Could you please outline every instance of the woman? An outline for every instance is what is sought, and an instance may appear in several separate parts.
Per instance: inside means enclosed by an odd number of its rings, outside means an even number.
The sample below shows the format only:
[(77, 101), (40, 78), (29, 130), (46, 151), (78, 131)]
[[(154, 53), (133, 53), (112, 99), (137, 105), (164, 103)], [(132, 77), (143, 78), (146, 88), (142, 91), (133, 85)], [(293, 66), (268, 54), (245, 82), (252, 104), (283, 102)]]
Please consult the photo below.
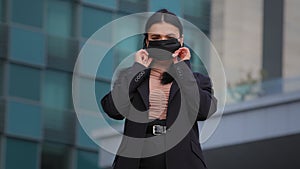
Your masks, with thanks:
[[(141, 154), (141, 158), (133, 158), (116, 155), (113, 165), (113, 169), (205, 169), (206, 165), (204, 160), (199, 142), (199, 134), (197, 121), (202, 121), (207, 119), (210, 115), (216, 111), (216, 106), (217, 102), (213, 95), (213, 89), (209, 77), (203, 75), (199, 73), (192, 73), (190, 66), (190, 61), (191, 55), (189, 49), (184, 46), (183, 27), (177, 16), (165, 9), (162, 9), (153, 14), (147, 21), (145, 29), (144, 49), (137, 51), (135, 55), (135, 62), (133, 66), (121, 72), (114, 85), (113, 90), (106, 95), (101, 101), (102, 106), (104, 110), (111, 118), (121, 120), (125, 118), (124, 135), (136, 138), (147, 138), (157, 136), (161, 136), (162, 142), (145, 142), (141, 147), (137, 146), (129, 148), (128, 142), (122, 142), (118, 152), (128, 149), (140, 150)], [(195, 118), (191, 120), (191, 128), (179, 142), (174, 146), (166, 151), (153, 156), (142, 155), (149, 151), (163, 148), (162, 144), (167, 144), (166, 138), (172, 125), (175, 121), (184, 106), (187, 106), (186, 111), (189, 115), (197, 106)], [(189, 86), (197, 86), (196, 90), (188, 90)], [(129, 99), (119, 99), (125, 95), (129, 95)], [(200, 97), (197, 100), (195, 93)], [(142, 114), (143, 110), (147, 114)], [(176, 130), (172, 133), (180, 132)]]

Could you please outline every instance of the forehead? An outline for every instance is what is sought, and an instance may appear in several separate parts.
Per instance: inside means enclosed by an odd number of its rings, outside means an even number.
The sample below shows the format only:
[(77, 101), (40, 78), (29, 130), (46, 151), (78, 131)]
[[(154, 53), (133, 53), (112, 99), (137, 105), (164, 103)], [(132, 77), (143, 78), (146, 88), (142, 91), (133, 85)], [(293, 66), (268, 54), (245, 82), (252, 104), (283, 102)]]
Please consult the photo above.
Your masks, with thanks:
[(179, 36), (180, 32), (179, 34), (179, 29), (175, 26), (171, 24), (164, 22), (159, 22), (161, 23), (156, 23), (151, 26), (148, 30), (148, 33), (152, 34), (156, 34), (165, 35), (174, 34)]

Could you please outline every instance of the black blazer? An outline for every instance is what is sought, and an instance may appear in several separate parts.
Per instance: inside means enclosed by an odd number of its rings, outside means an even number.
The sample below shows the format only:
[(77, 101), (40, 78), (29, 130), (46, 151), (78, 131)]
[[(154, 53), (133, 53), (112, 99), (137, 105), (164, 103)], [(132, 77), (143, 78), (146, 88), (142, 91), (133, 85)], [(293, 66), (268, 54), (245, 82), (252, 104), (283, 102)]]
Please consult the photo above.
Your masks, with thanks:
[[(166, 164), (168, 169), (202, 169), (207, 168), (199, 141), (199, 134), (197, 121), (203, 121), (205, 120), (216, 111), (217, 101), (213, 94), (212, 84), (209, 77), (206, 76), (199, 73), (193, 73), (190, 68), (190, 61), (184, 61), (173, 65), (171, 72), (172, 76), (176, 78), (171, 86), (168, 105), (166, 123), (168, 129), (176, 119), (180, 109), (181, 104), (186, 104), (188, 113), (195, 107), (193, 105), (199, 104), (196, 116), (196, 120), (192, 121), (192, 127), (185, 137), (175, 146), (166, 152)], [(137, 138), (144, 138), (146, 134), (147, 123), (140, 123), (126, 118), (135, 113), (133, 110), (147, 111), (149, 107), (149, 81), (150, 69), (138, 63), (134, 63), (132, 67), (126, 69), (121, 72), (116, 80), (112, 91), (102, 98), (101, 103), (102, 106), (107, 115), (114, 119), (121, 120), (125, 118), (124, 135)], [(113, 165), (113, 169), (139, 169), (139, 158), (130, 158), (116, 155)], [(196, 91), (188, 89), (192, 84), (196, 84), (200, 99), (200, 103), (195, 103), (195, 99), (192, 98)], [(123, 139), (118, 151), (122, 150), (123, 152), (129, 144)], [(122, 98), (114, 102), (113, 97)], [(188, 95), (184, 99), (184, 103), (181, 97), (184, 95)], [(143, 114), (144, 118), (148, 118), (147, 114)], [(142, 147), (135, 147), (135, 149), (142, 149)], [(181, 90), (186, 92), (181, 94)], [(186, 90), (181, 88), (186, 88)]]

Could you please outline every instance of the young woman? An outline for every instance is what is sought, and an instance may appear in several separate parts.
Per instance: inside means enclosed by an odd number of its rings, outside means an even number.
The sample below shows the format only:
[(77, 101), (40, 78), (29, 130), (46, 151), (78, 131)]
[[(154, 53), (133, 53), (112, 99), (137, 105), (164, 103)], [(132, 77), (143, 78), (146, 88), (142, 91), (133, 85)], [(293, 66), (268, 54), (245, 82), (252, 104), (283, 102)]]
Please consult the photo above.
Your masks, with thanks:
[[(111, 118), (121, 120), (125, 118), (124, 135), (129, 137), (140, 138), (148, 138), (157, 136), (161, 137), (163, 141), (159, 142), (146, 141), (142, 146), (133, 145), (123, 140), (118, 152), (124, 151), (128, 149), (136, 152), (138, 149), (141, 154), (141, 158), (134, 158), (122, 156), (122, 152), (117, 154), (113, 164), (113, 169), (202, 169), (207, 168), (199, 142), (199, 134), (197, 121), (202, 120), (206, 120), (210, 115), (216, 111), (217, 102), (214, 96), (211, 81), (208, 77), (199, 73), (193, 73), (190, 68), (190, 61), (191, 55), (189, 49), (184, 46), (183, 27), (177, 16), (165, 9), (162, 9), (153, 14), (148, 20), (145, 27), (144, 49), (137, 51), (135, 55), (135, 62), (133, 66), (121, 72), (114, 85), (113, 90), (106, 95), (101, 101), (102, 106), (104, 110)], [(197, 108), (195, 118), (191, 120), (192, 125), (181, 140), (174, 146), (153, 156), (142, 156), (149, 151), (158, 150), (162, 149), (164, 144), (168, 144), (167, 138), (169, 133), (181, 132), (180, 127), (174, 130), (169, 130), (174, 122), (180, 117), (179, 113), (183, 106), (187, 106), (186, 110), (188, 114)], [(129, 99), (119, 99), (125, 95), (129, 95)], [(193, 85), (198, 87), (191, 90), (187, 89)], [(142, 119), (148, 119), (148, 122), (142, 122)], [(195, 98), (198, 94), (199, 98)]]

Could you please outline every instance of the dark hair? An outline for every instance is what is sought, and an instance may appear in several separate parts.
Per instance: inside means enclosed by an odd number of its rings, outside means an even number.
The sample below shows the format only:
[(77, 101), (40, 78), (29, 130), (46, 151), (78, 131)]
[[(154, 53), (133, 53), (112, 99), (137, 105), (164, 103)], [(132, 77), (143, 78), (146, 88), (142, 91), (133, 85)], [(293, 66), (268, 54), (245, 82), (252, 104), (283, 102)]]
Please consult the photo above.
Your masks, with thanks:
[(152, 15), (150, 16), (146, 23), (145, 28), (144, 39), (143, 44), (143, 48), (146, 48), (146, 40), (148, 39), (148, 35), (147, 33), (150, 28), (153, 24), (164, 22), (168, 23), (173, 25), (179, 29), (180, 37), (182, 36), (183, 32), (183, 28), (182, 24), (179, 19), (175, 14), (171, 12), (166, 9), (161, 9), (157, 11)]
[(149, 18), (145, 26), (145, 32), (148, 32), (149, 29), (153, 24), (158, 23), (165, 22), (173, 25), (179, 29), (180, 35), (181, 36), (183, 32), (183, 27), (179, 19), (175, 14), (171, 12), (166, 9), (160, 9), (151, 16)]

